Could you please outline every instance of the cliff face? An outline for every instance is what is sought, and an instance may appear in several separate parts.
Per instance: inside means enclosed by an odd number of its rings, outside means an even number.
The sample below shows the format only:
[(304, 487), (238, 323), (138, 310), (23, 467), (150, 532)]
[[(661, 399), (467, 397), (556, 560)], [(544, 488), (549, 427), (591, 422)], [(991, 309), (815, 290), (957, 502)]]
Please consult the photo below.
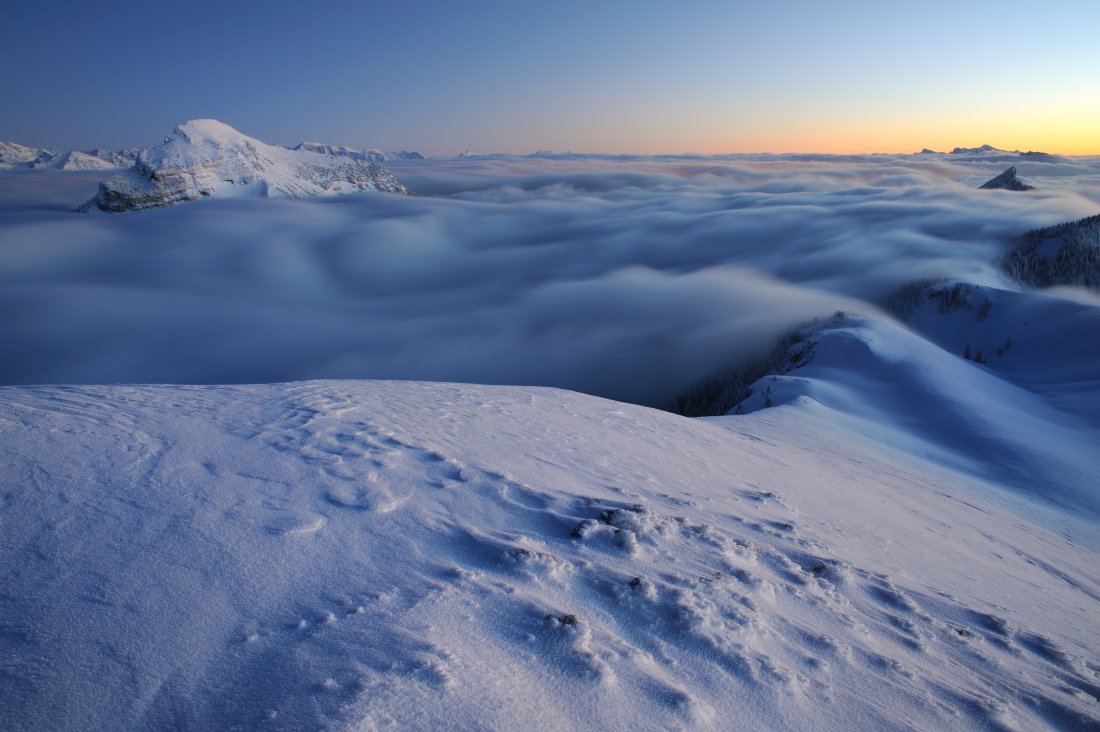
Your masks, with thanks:
[(130, 211), (172, 205), (209, 196), (231, 196), (248, 195), (264, 197), (297, 198), (375, 191), (407, 194), (407, 189), (385, 168), (369, 161), (308, 150), (293, 150), (261, 142), (215, 120), (194, 120), (179, 126), (160, 145), (144, 150), (139, 154), (133, 167), (102, 182), (96, 196), (79, 209), (85, 212), (93, 207), (110, 212)]

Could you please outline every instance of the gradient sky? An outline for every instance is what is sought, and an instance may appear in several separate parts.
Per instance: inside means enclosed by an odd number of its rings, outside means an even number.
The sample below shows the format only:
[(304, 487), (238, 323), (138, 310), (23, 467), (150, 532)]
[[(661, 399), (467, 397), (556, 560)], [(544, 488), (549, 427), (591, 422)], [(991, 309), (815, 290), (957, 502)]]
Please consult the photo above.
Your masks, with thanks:
[(36, 146), (113, 148), (154, 144), (179, 121), (212, 116), (268, 142), (292, 143), (307, 139), (355, 146), (412, 149), (435, 155), (471, 150), (526, 152), (541, 149), (620, 153), (825, 152), (899, 152), (981, 145), (1076, 154), (1100, 154), (1100, 1), (911, 2), (682, 0), (675, 2), (544, 0), (317, 0), (307, 3), (235, 0), (179, 2), (13, 0), (3, 9), (6, 31), (0, 49), (0, 139)]

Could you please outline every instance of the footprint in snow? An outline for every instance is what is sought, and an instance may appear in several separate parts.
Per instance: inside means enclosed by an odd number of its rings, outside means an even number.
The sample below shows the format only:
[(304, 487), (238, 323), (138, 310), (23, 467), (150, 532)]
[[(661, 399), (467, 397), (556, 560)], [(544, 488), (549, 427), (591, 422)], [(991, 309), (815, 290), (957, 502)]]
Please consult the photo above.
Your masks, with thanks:
[(395, 497), (386, 489), (378, 485), (358, 484), (345, 483), (331, 488), (326, 495), (329, 502), (339, 507), (384, 514), (392, 511), (401, 505), (404, 501)]
[(290, 536), (305, 535), (316, 533), (325, 525), (327, 519), (323, 516), (309, 512), (287, 512), (275, 516), (265, 521), (264, 527), (270, 534)]

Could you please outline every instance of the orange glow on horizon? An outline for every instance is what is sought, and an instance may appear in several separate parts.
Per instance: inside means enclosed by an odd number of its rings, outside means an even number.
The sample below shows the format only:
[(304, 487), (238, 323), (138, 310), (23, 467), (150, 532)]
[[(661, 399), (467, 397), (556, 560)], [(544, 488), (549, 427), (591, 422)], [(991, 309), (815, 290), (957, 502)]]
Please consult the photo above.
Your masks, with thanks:
[(1071, 119), (1048, 120), (1025, 116), (1008, 120), (962, 121), (953, 119), (893, 120), (869, 120), (856, 127), (844, 121), (815, 124), (812, 130), (792, 129), (755, 130), (742, 135), (736, 133), (711, 135), (701, 142), (698, 152), (706, 154), (765, 152), (782, 153), (858, 154), (879, 153), (915, 153), (925, 148), (946, 153), (956, 147), (978, 147), (985, 144), (1004, 150), (1037, 151), (1068, 156), (1100, 156), (1100, 111), (1095, 113), (1069, 115)]

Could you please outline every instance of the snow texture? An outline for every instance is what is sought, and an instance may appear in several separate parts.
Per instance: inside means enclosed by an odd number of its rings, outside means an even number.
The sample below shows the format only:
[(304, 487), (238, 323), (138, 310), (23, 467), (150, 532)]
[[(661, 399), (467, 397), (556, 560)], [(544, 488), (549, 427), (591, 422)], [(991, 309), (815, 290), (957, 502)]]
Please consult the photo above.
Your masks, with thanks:
[(103, 182), (96, 196), (81, 207), (84, 212), (94, 207), (111, 213), (168, 206), (210, 196), (222, 197), (246, 195), (279, 198), (302, 198), (372, 191), (408, 193), (385, 167), (346, 156), (325, 154), (306, 149), (294, 150), (267, 144), (244, 135), (217, 120), (201, 119), (178, 125), (162, 144), (142, 151), (132, 168)]
[(1100, 724), (1097, 555), (1074, 538), (1097, 525), (1068, 513), (1053, 526), (1040, 506), (1004, 504), (991, 484), (878, 440), (817, 406), (793, 404), (742, 417), (697, 420), (556, 390), (396, 382), (312, 382), (254, 387), (9, 387), (0, 391), (3, 592), (0, 703), (6, 727), (18, 729), (638, 729), (1091, 729)]

